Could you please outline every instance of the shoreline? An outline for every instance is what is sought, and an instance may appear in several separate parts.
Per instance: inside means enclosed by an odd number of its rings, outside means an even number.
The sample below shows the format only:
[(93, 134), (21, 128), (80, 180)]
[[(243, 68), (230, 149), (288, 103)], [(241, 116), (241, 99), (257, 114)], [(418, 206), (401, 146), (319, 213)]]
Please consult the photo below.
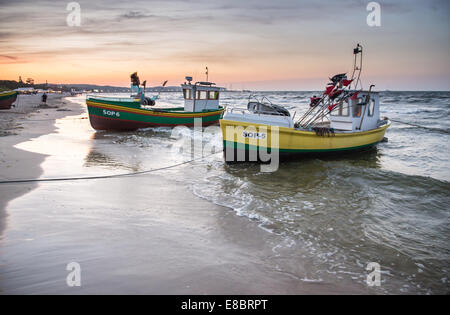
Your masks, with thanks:
[[(318, 282), (300, 278), (289, 270), (305, 272), (305, 262), (278, 254), (272, 249), (283, 239), (260, 228), (257, 222), (236, 215), (233, 209), (216, 205), (197, 196), (181, 183), (173, 182), (162, 173), (118, 179), (111, 181), (84, 181), (68, 185), (38, 184), (3, 185), (0, 212), (13, 218), (11, 225), (14, 235), (8, 236), (8, 218), (2, 219), (4, 231), (0, 230), (0, 248), (3, 253), (0, 263), (0, 276), (3, 280), (0, 289), (1, 294), (243, 294), (368, 294), (368, 290), (355, 283), (333, 283), (328, 279)], [(1, 146), (6, 148), (4, 156), (14, 157), (16, 167), (2, 168), (2, 178), (36, 178), (43, 174), (42, 164), (47, 156), (13, 148), (15, 144), (54, 132), (56, 119), (82, 113), (82, 106), (71, 102), (71, 112), (43, 111), (32, 117), (51, 120), (34, 122), (17, 135), (0, 138)], [(68, 288), (65, 283), (65, 265), (74, 259), (83, 266), (85, 283), (79, 288)], [(84, 197), (94, 203), (82, 203), (71, 195)], [(43, 206), (38, 205), (41, 199), (51, 197)], [(66, 209), (60, 213), (49, 209)], [(118, 191), (124, 198), (112, 195)], [(23, 176), (17, 176), (17, 167)], [(35, 205), (38, 211), (28, 208)], [(48, 223), (49, 216), (54, 223)], [(129, 200), (135, 200), (131, 205)]]
[[(56, 128), (54, 124), (56, 120), (70, 115), (73, 111), (56, 111), (64, 108), (68, 101), (64, 99), (67, 95), (49, 95), (47, 102), (49, 108), (39, 108), (40, 95), (19, 95), (15, 106), (9, 110), (4, 110), (0, 111), (0, 128), (2, 132), (0, 135), (0, 145), (2, 149), (0, 152), (0, 161), (1, 165), (0, 180), (9, 180), (17, 178), (17, 170), (20, 170), (20, 174), (26, 174), (28, 178), (38, 178), (43, 172), (41, 165), (47, 156), (41, 154), (27, 151), (15, 148), (14, 146), (20, 143), (55, 131)], [(8, 216), (5, 210), (9, 202), (35, 189), (39, 185), (36, 183), (19, 185), (3, 185), (0, 195), (0, 240), (2, 239)], [(40, 125), (38, 130), (31, 130), (26, 128), (26, 124), (28, 124), (34, 119), (47, 119), (50, 123)], [(48, 110), (55, 111), (50, 118)]]

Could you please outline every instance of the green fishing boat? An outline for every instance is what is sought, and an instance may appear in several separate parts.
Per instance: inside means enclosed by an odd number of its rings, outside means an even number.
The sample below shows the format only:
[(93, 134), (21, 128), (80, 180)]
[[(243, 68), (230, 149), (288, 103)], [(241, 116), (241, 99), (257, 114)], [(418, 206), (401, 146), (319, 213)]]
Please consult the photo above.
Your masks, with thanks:
[(153, 108), (160, 94), (151, 98), (145, 96), (145, 80), (144, 83), (144, 89), (141, 89), (139, 79), (134, 78), (132, 74), (132, 92), (136, 92), (128, 98), (100, 97), (102, 96), (87, 96), (86, 102), (88, 110), (90, 122), (92, 127), (97, 130), (117, 130), (115, 131), (136, 130), (142, 128), (166, 126), (173, 127), (179, 125), (190, 126), (194, 126), (194, 122), (200, 119), (203, 126), (217, 124), (223, 113), (223, 107), (219, 106), (220, 88), (209, 82), (199, 82), (192, 84), (192, 77), (186, 77), (189, 83), (182, 84), (184, 100), (184, 107), (165, 108)]
[(11, 108), (13, 103), (15, 102), (17, 98), (18, 92), (9, 90), (4, 90), (6, 91), (0, 91), (0, 110), (10, 109)]

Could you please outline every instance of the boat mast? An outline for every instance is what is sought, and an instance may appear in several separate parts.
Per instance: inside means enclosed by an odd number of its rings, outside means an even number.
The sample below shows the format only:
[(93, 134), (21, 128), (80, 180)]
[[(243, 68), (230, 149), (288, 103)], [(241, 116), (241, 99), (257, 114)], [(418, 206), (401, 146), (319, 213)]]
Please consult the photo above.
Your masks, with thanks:
[(360, 78), (362, 70), (363, 58), (363, 47), (358, 43), (356, 47), (353, 51), (354, 57), (354, 63), (352, 77), (351, 79), (353, 80), (355, 79), (355, 75), (357, 72), (357, 78), (354, 84), (354, 89), (356, 90), (359, 82), (362, 91), (362, 84)]
[[(353, 49), (354, 59), (353, 70), (349, 85), (344, 85), (343, 81), (349, 82), (344, 74), (337, 75), (330, 79), (332, 82), (328, 84), (327, 88), (321, 97), (314, 97), (315, 104), (311, 103), (311, 107), (306, 112), (299, 120), (296, 124), (305, 128), (306, 128), (321, 119), (323, 120), (326, 117), (336, 108), (342, 105), (345, 100), (350, 96), (352, 96), (351, 89), (352, 84), (355, 91), (359, 84), (362, 91), (362, 85), (360, 77), (361, 76), (363, 59), (363, 48), (358, 42), (357, 47)], [(331, 95), (334, 93), (340, 93), (333, 97)], [(329, 92), (328, 89), (332, 89)]]

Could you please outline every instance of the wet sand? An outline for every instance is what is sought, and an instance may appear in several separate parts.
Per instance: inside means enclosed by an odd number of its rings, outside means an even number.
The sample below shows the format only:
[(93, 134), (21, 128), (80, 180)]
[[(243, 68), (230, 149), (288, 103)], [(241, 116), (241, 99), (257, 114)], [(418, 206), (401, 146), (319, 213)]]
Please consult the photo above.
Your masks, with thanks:
[[(0, 180), (4, 180), (22, 178), (37, 178), (43, 173), (40, 165), (45, 159), (44, 155), (33, 153), (13, 147), (17, 144), (28, 140), (51, 132), (55, 130), (53, 122), (57, 119), (66, 116), (71, 110), (66, 107), (72, 103), (63, 100), (64, 95), (48, 95), (47, 106), (54, 108), (45, 108), (46, 106), (42, 106), (40, 101), (41, 95), (19, 95), (14, 107), (9, 110), (0, 110)], [(19, 185), (4, 185), (0, 187), (0, 240), (2, 239), (3, 233), (7, 220), (7, 215), (5, 209), (8, 202), (30, 191), (38, 185), (34, 183)], [(40, 123), (32, 121), (37, 119), (46, 119)], [(74, 109), (80, 111), (76, 106)]]
[[(300, 259), (301, 253), (292, 258), (275, 249), (283, 239), (258, 227), (257, 223), (238, 216), (228, 208), (215, 205), (192, 194), (187, 187), (161, 172), (148, 175), (102, 180), (32, 184), (9, 184), (0, 186), (0, 293), (5, 294), (311, 294), (370, 293), (365, 287), (350, 282), (336, 282), (331, 278), (316, 282), (300, 278), (298, 274), (307, 274), (308, 264)], [(70, 112), (61, 112), (54, 109), (46, 109), (32, 115), (21, 130), (15, 129), (16, 134), (0, 138), (1, 158), (0, 179), (37, 178), (42, 174), (41, 164), (47, 156), (13, 148), (15, 144), (55, 131), (54, 120), (67, 115), (79, 115), (83, 110), (78, 104), (69, 104)], [(81, 264), (81, 287), (67, 287), (66, 282), (66, 267), (71, 261)]]

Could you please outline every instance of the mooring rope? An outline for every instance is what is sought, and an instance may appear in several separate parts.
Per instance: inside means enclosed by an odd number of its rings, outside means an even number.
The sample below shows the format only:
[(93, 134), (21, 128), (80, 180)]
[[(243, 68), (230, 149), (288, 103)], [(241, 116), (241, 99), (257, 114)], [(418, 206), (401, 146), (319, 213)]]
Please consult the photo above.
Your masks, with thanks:
[(54, 121), (59, 120), (57, 121), (66, 120), (84, 120), (89, 118), (87, 117), (80, 117), (76, 118), (58, 118), (40, 119), (26, 119), (20, 122), (32, 122), (49, 121)]
[(0, 184), (18, 184), (22, 183), (45, 182), (70, 181), (85, 180), (107, 179), (123, 177), (129, 177), (134, 176), (151, 173), (158, 171), (174, 168), (180, 166), (204, 159), (222, 152), (220, 151), (206, 156), (175, 164), (163, 167), (141, 171), (118, 174), (93, 176), (77, 177), (50, 178), (36, 179), (22, 179), (12, 180), (0, 181)]
[(402, 121), (389, 118), (390, 121), (392, 121), (403, 124), (408, 125), (419, 128), (426, 129), (439, 132), (446, 133), (446, 134), (450, 134), (450, 130), (446, 129), (438, 128), (428, 127), (412, 123), (410, 123)]

